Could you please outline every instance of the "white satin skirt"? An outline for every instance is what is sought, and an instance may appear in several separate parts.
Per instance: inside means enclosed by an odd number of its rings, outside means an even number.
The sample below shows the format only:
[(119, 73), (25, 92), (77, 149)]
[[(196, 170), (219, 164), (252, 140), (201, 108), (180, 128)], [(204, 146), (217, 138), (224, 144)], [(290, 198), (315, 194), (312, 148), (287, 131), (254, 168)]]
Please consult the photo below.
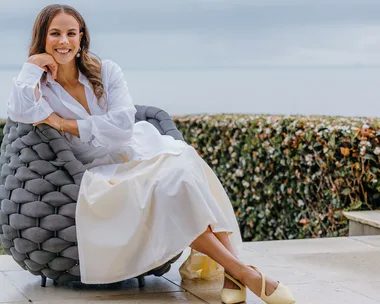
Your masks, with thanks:
[[(76, 224), (81, 276), (82, 283), (99, 284), (117, 282), (138, 276), (165, 263), (184, 250), (210, 226), (213, 232), (227, 232), (234, 249), (238, 254), (242, 243), (239, 229), (231, 203), (215, 173), (190, 145), (187, 145), (180, 155), (162, 154), (148, 160), (135, 160), (119, 164), (112, 177), (114, 184), (109, 183), (110, 177), (97, 172), (86, 171), (81, 184), (76, 212)], [(191, 273), (191, 269), (200, 273), (203, 267), (209, 267), (208, 262), (213, 263), (211, 259), (206, 261), (202, 266), (191, 267), (192, 260), (190, 255), (186, 262), (186, 271), (182, 273), (189, 278), (197, 277), (197, 273)]]

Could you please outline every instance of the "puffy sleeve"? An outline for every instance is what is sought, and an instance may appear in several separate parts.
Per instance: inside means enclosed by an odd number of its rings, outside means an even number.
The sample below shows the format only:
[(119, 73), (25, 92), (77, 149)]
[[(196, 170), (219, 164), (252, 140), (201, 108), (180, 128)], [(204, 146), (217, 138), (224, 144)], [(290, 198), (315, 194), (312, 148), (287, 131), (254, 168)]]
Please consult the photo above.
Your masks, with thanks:
[[(47, 118), (53, 111), (49, 104), (42, 96), (40, 79), (44, 71), (43, 69), (34, 64), (25, 62), (17, 78), (13, 78), (13, 85), (7, 105), (7, 116), (14, 121), (25, 123), (32, 123), (41, 121)], [(39, 85), (39, 98), (37, 101), (34, 92), (34, 91), (38, 83)]]
[(133, 104), (122, 70), (117, 64), (109, 60), (103, 62), (104, 71), (103, 84), (105, 88), (105, 94), (107, 101), (107, 113), (100, 115), (93, 115), (89, 116), (85, 119), (77, 121), (79, 134), (80, 139), (84, 142), (89, 142), (95, 147), (102, 146), (108, 149), (113, 149), (127, 143), (132, 138), (135, 119), (136, 108)]

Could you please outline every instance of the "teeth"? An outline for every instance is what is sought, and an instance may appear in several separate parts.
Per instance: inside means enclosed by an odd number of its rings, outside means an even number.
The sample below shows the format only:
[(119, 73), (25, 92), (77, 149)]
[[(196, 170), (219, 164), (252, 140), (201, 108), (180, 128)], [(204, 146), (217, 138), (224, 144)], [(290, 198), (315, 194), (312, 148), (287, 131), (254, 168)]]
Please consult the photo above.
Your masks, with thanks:
[(62, 54), (67, 53), (71, 50), (61, 50), (57, 49), (56, 51), (60, 53), (64, 53)]

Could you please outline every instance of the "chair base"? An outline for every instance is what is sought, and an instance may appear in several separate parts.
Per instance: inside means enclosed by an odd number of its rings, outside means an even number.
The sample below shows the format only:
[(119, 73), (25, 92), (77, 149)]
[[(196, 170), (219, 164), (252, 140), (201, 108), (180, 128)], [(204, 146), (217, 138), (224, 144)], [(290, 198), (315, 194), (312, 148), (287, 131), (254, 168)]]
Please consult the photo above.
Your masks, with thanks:
[(137, 278), (139, 283), (139, 288), (143, 288), (145, 285), (145, 277), (143, 276), (141, 277), (139, 277)]
[[(46, 287), (47, 277), (43, 275), (41, 275), (41, 287)], [(59, 285), (57, 281), (53, 280), (53, 285), (55, 286)]]
[(41, 275), (41, 287), (46, 287), (46, 285), (47, 277), (43, 275)]

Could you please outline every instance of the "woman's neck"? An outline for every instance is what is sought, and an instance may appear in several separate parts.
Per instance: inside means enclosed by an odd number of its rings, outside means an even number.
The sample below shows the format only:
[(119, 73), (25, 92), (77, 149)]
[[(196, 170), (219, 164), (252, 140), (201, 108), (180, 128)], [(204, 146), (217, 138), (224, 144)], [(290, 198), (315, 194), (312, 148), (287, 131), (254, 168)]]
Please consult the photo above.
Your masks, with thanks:
[(56, 81), (63, 86), (75, 86), (78, 82), (79, 74), (78, 69), (74, 61), (72, 63), (61, 65), (58, 66), (57, 76)]

